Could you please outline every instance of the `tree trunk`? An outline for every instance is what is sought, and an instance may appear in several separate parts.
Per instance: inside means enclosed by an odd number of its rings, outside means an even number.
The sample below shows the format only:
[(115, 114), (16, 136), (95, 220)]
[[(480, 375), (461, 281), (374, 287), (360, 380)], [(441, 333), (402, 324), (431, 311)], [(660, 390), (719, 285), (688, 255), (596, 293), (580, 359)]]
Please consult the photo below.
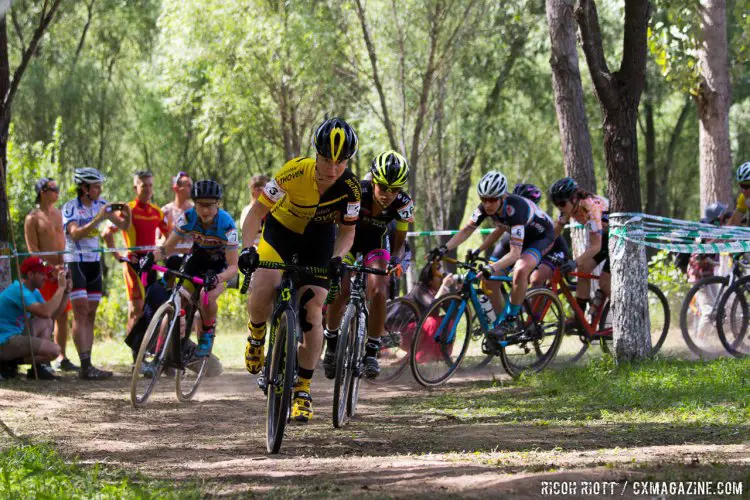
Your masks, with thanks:
[[(614, 331), (613, 339), (614, 351), (618, 361), (627, 361), (647, 358), (651, 351), (650, 320), (648, 306), (648, 291), (647, 287), (648, 273), (645, 245), (625, 240), (613, 235), (610, 239), (609, 247), (612, 276), (610, 304), (610, 316)], [(637, 238), (642, 228), (639, 224), (629, 226), (628, 235)], [(628, 219), (627, 217), (612, 217), (611, 224), (616, 226)], [(645, 336), (630, 334), (634, 332), (645, 332)], [(632, 306), (645, 303), (646, 307)]]
[(644, 104), (643, 108), (646, 122), (645, 129), (646, 153), (646, 208), (645, 212), (649, 214), (658, 214), (658, 193), (665, 193), (660, 185), (659, 186), (656, 165), (656, 137), (652, 96), (646, 86)]
[(546, 13), (551, 44), (551, 54), (550, 63), (552, 70), (552, 80), (555, 97), (555, 106), (559, 127), (561, 144), (564, 160), (566, 175), (575, 178), (581, 187), (591, 191), (597, 190), (588, 121), (585, 109), (576, 42), (576, 27), (573, 12), (574, 0), (546, 0)]
[[(625, 18), (623, 52), (619, 70), (613, 73), (608, 68), (602, 44), (602, 37), (596, 6), (593, 0), (579, 0), (575, 15), (581, 31), (582, 44), (598, 100), (603, 113), (604, 143), (609, 185), (610, 207), (611, 212), (639, 212), (641, 208), (637, 142), (637, 117), (640, 98), (644, 87), (647, 52), (647, 33), (650, 5), (648, 0), (630, 0), (625, 3)], [(624, 246), (611, 254), (613, 289), (612, 303), (615, 352), (618, 360), (644, 359), (650, 351), (650, 328), (648, 320), (647, 281), (647, 266), (645, 249)], [(615, 248), (614, 237), (609, 247), (611, 252)]]
[(667, 197), (669, 182), (669, 177), (680, 137), (686, 121), (692, 108), (691, 96), (687, 96), (675, 126), (672, 131), (667, 149), (665, 162), (660, 171), (660, 179), (658, 183), (662, 192), (661, 196), (657, 197), (658, 215), (670, 215), (675, 218), (681, 218), (676, 215), (674, 211), (667, 212), (669, 206)]
[(727, 11), (726, 0), (700, 0), (700, 11), (702, 38), (698, 53), (701, 76), (699, 92), (696, 98), (699, 120), (701, 211), (709, 204), (715, 201), (729, 203), (731, 199), (732, 179), (732, 164), (729, 135), (729, 110), (731, 103), (731, 90), (729, 76), (729, 65), (727, 31)]

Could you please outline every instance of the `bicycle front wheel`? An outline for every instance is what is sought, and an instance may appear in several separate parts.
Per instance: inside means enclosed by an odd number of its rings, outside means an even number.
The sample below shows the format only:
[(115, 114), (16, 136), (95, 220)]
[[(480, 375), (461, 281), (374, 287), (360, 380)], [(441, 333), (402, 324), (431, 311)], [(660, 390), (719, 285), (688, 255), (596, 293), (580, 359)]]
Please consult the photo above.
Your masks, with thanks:
[(435, 300), (421, 318), (413, 339), (410, 356), (410, 362), (413, 375), (420, 384), (426, 387), (436, 387), (446, 382), (456, 371), (466, 353), (472, 335), (471, 328), (472, 324), (470, 306), (460, 294), (449, 294)]
[(357, 328), (350, 331), (350, 335), (352, 338), (351, 364), (349, 390), (346, 409), (348, 417), (351, 418), (356, 414), (364, 366), (363, 362), (366, 345), (366, 326), (367, 322), (366, 317), (360, 310), (354, 310), (358, 320), (352, 326)]
[[(654, 356), (658, 352), (665, 341), (668, 333), (671, 319), (671, 314), (667, 298), (663, 293), (655, 284), (648, 283), (648, 307), (650, 322), (651, 348), (650, 356)], [(610, 301), (606, 302), (600, 321), (599, 330), (601, 331), (612, 327), (610, 311)], [(603, 352), (608, 354), (611, 353), (611, 346), (612, 340), (608, 338), (601, 338), (600, 345)]]
[(332, 414), (334, 427), (339, 428), (345, 424), (347, 420), (347, 400), (352, 379), (354, 339), (357, 333), (357, 312), (356, 308), (353, 304), (349, 304), (345, 312), (337, 342), (336, 353), (336, 362), (333, 399), (333, 409)]
[(266, 438), (267, 452), (271, 454), (278, 453), (282, 442), (286, 423), (289, 417), (293, 383), (296, 370), (296, 318), (291, 309), (284, 310), (276, 321), (274, 331), (271, 336), (270, 355), (266, 362), (268, 363), (267, 386), (266, 394), (267, 398), (266, 415)]
[(728, 353), (736, 357), (744, 357), (750, 355), (750, 334), (748, 334), (748, 306), (747, 295), (750, 284), (750, 277), (743, 277), (730, 287), (719, 302), (717, 313), (717, 329), (720, 341)]
[(141, 342), (131, 378), (131, 402), (135, 408), (143, 406), (149, 398), (162, 372), (165, 359), (173, 333), (169, 327), (173, 321), (175, 313), (172, 302), (166, 302), (159, 307), (152, 318)]
[(721, 276), (710, 276), (695, 283), (688, 292), (683, 301), (680, 313), (680, 328), (685, 342), (692, 353), (701, 358), (718, 356), (726, 351), (720, 340), (716, 325), (718, 304), (720, 299), (727, 291), (729, 278)]
[[(200, 358), (194, 357), (195, 344), (190, 341), (190, 334), (186, 332), (184, 336), (181, 340), (181, 348), (182, 364), (186, 367), (177, 371), (175, 376), (176, 388), (176, 394), (179, 401), (186, 402), (193, 398), (206, 373), (210, 355), (205, 357)], [(199, 327), (203, 322), (200, 310), (196, 310), (190, 328), (194, 338), (198, 338), (200, 328)], [(180, 332), (184, 332), (187, 327), (187, 322), (182, 317), (180, 320)]]
[(511, 335), (506, 339), (508, 343), (500, 352), (501, 361), (506, 371), (511, 377), (516, 378), (525, 372), (539, 372), (550, 363), (556, 355), (563, 338), (565, 325), (565, 316), (563, 308), (556, 294), (546, 288), (534, 288), (527, 292), (519, 318), (522, 328), (520, 332)]

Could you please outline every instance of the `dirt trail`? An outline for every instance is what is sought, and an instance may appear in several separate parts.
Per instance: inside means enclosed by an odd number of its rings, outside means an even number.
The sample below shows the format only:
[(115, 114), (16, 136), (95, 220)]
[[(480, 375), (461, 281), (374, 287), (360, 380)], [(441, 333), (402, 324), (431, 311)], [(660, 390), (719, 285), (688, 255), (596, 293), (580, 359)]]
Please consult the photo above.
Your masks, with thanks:
[[(509, 423), (496, 418), (466, 422), (448, 415), (409, 411), (408, 400), (423, 401), (429, 394), (407, 383), (384, 387), (364, 386), (358, 417), (341, 431), (331, 426), (331, 383), (318, 376), (313, 385), (317, 413), (311, 425), (289, 427), (279, 456), (265, 455), (264, 400), (253, 378), (244, 373), (231, 372), (205, 382), (192, 404), (177, 403), (172, 380), (162, 379), (146, 409), (136, 410), (129, 403), (129, 378), (123, 373), (103, 383), (85, 383), (69, 376), (59, 382), (37, 383), (18, 381), (0, 386), (0, 410), (3, 420), (18, 433), (54, 443), (65, 454), (78, 455), (83, 462), (103, 462), (151, 476), (176, 480), (205, 479), (205, 492), (218, 494), (267, 493), (284, 496), (314, 495), (324, 497), (362, 495), (386, 496), (455, 495), (486, 497), (507, 493), (527, 497), (541, 497), (541, 480), (580, 479), (630, 480), (667, 467), (693, 467), (696, 474), (711, 464), (725, 464), (746, 475), (750, 469), (750, 446), (739, 438), (736, 444), (714, 445), (691, 441), (691, 434), (664, 424), (639, 428), (637, 433), (621, 431), (615, 426), (592, 425), (551, 426)], [(438, 391), (461, 391), (466, 382), (459, 380)]]

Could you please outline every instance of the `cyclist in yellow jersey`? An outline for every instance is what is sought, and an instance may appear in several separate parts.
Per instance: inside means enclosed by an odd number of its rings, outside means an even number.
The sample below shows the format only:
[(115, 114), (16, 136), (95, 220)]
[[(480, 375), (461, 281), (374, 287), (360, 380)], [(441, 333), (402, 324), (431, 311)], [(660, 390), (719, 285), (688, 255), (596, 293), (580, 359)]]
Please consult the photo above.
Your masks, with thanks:
[[(252, 263), (258, 260), (280, 262), (287, 262), (297, 253), (300, 265), (329, 267), (329, 277), (341, 276), (343, 259), (353, 245), (356, 223), (359, 216), (361, 195), (359, 182), (347, 166), (347, 160), (356, 153), (358, 141), (355, 131), (342, 119), (332, 118), (320, 125), (313, 136), (313, 144), (317, 152), (316, 159), (296, 158), (286, 163), (267, 184), (258, 200), (252, 207), (242, 226), (243, 248), (239, 262), (240, 268), (244, 273), (254, 272), (251, 296), (248, 300), (248, 310), (250, 317), (248, 342), (246, 348), (246, 368), (251, 374), (259, 373), (263, 366), (266, 323), (272, 312), (274, 295), (281, 280), (281, 271), (268, 269), (252, 270)], [(321, 353), (323, 341), (322, 308), (328, 290), (328, 276), (303, 277), (300, 284), (300, 322), (303, 333), (303, 342), (299, 348), (298, 382), (295, 387), (292, 419), (306, 423), (313, 415), (310, 381)], [(260, 229), (264, 217), (263, 231), (257, 250), (253, 246), (253, 239)], [(334, 223), (339, 223), (338, 236), (335, 231)]]
[(747, 215), (750, 201), (750, 162), (745, 162), (738, 167), (736, 175), (736, 179), (740, 187), (740, 194), (738, 198), (736, 208), (728, 223), (731, 226), (737, 226), (741, 224), (743, 218)]

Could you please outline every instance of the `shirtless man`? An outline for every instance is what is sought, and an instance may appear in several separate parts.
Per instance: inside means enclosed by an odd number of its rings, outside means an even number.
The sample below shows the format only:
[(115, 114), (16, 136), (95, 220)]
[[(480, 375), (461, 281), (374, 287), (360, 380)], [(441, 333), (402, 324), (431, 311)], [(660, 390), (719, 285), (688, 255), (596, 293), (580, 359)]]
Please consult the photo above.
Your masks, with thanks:
[[(193, 207), (194, 204), (190, 195), (193, 183), (189, 175), (185, 171), (180, 171), (173, 177), (172, 184), (172, 189), (175, 194), (174, 200), (161, 208), (168, 225), (168, 234), (173, 229), (176, 223), (185, 211)], [(163, 245), (166, 240), (166, 236), (157, 235), (157, 245)]]
[[(54, 206), (59, 198), (59, 188), (57, 182), (51, 178), (44, 177), (38, 180), (35, 186), (37, 207), (26, 216), (24, 226), (25, 241), (29, 252), (44, 252), (63, 251), (65, 247), (65, 236), (63, 228), (61, 211)], [(66, 357), (66, 349), (68, 334), (68, 313), (71, 309), (71, 304), (67, 300), (67, 304), (55, 321), (54, 341), (60, 348), (61, 357), (54, 368), (65, 371), (76, 371), (80, 369)], [(58, 287), (57, 281), (51, 274), (39, 291), (48, 303), (55, 294)], [(48, 255), (43, 258), (48, 263), (55, 266), (63, 266), (63, 255)]]

